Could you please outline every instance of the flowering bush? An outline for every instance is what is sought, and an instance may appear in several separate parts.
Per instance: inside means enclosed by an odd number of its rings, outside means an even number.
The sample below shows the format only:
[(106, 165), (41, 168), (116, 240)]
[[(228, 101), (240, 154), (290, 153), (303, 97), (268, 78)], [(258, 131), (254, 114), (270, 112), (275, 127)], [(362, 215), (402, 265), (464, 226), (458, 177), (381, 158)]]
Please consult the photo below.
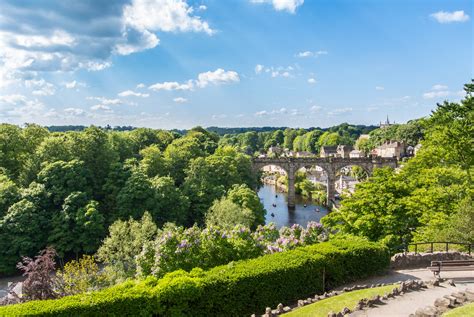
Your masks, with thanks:
[(263, 226), (259, 226), (253, 233), (249, 228), (242, 226), (237, 226), (230, 230), (225, 230), (215, 226), (210, 226), (204, 229), (195, 226), (188, 228), (179, 227), (174, 225), (168, 225), (163, 228), (152, 245), (145, 246), (136, 258), (138, 275), (143, 277), (152, 274), (160, 277), (166, 273), (181, 269), (189, 271), (196, 267), (207, 269), (234, 261), (253, 258), (263, 255), (290, 250), (300, 246), (310, 245), (326, 240), (327, 235), (321, 224), (314, 222), (309, 222), (306, 228), (296, 224), (291, 227), (283, 227), (279, 231), (273, 223)]

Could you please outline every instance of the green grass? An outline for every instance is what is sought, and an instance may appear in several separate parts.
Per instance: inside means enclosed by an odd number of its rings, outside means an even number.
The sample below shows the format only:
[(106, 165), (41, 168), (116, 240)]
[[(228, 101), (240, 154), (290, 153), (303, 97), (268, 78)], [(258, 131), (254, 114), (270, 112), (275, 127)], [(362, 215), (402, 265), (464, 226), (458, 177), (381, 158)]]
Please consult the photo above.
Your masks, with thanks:
[(471, 303), (449, 311), (442, 315), (444, 317), (473, 317), (474, 315), (474, 303)]
[(352, 310), (356, 305), (358, 301), (364, 298), (370, 298), (377, 295), (383, 295), (389, 292), (399, 285), (395, 285), (391, 285), (348, 292), (336, 296), (321, 300), (315, 303), (308, 305), (285, 314), (285, 316), (292, 317), (301, 317), (306, 316), (317, 317), (319, 316), (326, 317), (330, 311), (337, 312), (341, 311), (345, 306)]

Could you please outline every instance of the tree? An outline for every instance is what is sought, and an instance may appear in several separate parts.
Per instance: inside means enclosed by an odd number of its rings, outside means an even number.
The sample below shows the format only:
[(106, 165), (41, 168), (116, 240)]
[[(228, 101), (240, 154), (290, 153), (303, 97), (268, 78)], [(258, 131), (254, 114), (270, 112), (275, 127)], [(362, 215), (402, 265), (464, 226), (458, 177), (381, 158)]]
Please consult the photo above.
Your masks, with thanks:
[(263, 225), (265, 223), (265, 219), (266, 211), (263, 206), (258, 196), (255, 191), (251, 189), (246, 185), (234, 185), (227, 193), (227, 198), (242, 208), (250, 210), (254, 218), (254, 222), (250, 224), (250, 227), (254, 229), (259, 225)]
[(248, 227), (252, 226), (255, 222), (255, 216), (252, 211), (246, 208), (243, 208), (228, 198), (224, 197), (223, 196), (220, 200), (216, 200), (210, 208), (208, 213), (206, 215), (206, 226), (216, 226), (228, 229), (235, 227), (237, 225), (242, 225)]
[(100, 247), (97, 252), (98, 259), (108, 266), (109, 266), (111, 271), (115, 272), (116, 278), (119, 280), (131, 277), (136, 274), (136, 264), (135, 257), (140, 254), (143, 248), (154, 240), (158, 230), (152, 219), (151, 215), (145, 212), (140, 220), (129, 219), (128, 221), (118, 220), (109, 227), (109, 234)]
[(164, 153), (164, 158), (166, 163), (166, 167), (169, 172), (169, 174), (175, 181), (177, 185), (181, 185), (184, 180), (185, 176), (185, 171), (188, 167), (191, 160), (198, 157), (204, 156), (205, 152), (203, 151), (199, 142), (196, 138), (188, 137), (184, 137), (179, 139), (174, 140), (166, 149)]
[(9, 207), (16, 202), (20, 200), (20, 190), (18, 186), (11, 180), (5, 175), (0, 174), (0, 219), (6, 214)]
[(304, 147), (305, 151), (313, 153), (319, 153), (319, 146), (318, 141), (320, 137), (323, 133), (321, 130), (314, 130), (312, 131), (307, 133), (304, 138)]
[(77, 160), (73, 160), (69, 162), (59, 161), (48, 164), (42, 169), (38, 175), (38, 182), (44, 184), (46, 191), (50, 194), (53, 204), (59, 207), (63, 204), (64, 199), (71, 193), (77, 191), (92, 194), (90, 186), (91, 181), (91, 177), (83, 162)]
[(18, 180), (17, 179), (22, 169), (23, 164), (26, 153), (26, 146), (25, 141), (20, 128), (14, 125), (8, 124), (0, 124), (0, 167), (6, 168), (6, 174), (14, 180)]
[(22, 262), (18, 263), (17, 267), (23, 271), (23, 275), (27, 277), (23, 283), (23, 298), (26, 300), (42, 300), (55, 298), (57, 295), (54, 289), (54, 282), (53, 278), (55, 269), (55, 263), (54, 258), (56, 254), (54, 249), (49, 248), (44, 250), (43, 250), (33, 259), (28, 257), (24, 257)]
[(7, 213), (0, 221), (0, 273), (14, 273), (14, 266), (22, 256), (31, 256), (46, 246), (46, 237), (49, 227), (47, 214), (32, 202), (25, 199), (23, 199), (10, 206)]
[(172, 222), (181, 225), (185, 224), (188, 218), (189, 206), (189, 199), (182, 193), (180, 189), (175, 186), (174, 181), (171, 177), (156, 177), (151, 180), (152, 186), (155, 192), (155, 198), (158, 203), (148, 209), (151, 213), (153, 219), (157, 224), (162, 225), (167, 222)]
[(284, 138), (283, 147), (287, 149), (293, 149), (293, 142), (296, 137), (297, 137), (297, 133), (294, 129), (288, 128), (284, 130)]
[(151, 145), (139, 151), (142, 158), (140, 162), (140, 168), (148, 177), (163, 176), (167, 173), (166, 172), (165, 161), (161, 152), (157, 145)]

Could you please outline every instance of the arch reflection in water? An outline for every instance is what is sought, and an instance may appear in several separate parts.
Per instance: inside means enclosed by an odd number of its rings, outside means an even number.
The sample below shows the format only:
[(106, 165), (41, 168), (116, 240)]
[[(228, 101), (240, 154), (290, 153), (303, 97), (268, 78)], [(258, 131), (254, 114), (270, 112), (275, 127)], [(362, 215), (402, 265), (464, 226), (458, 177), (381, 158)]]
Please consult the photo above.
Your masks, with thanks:
[[(315, 204), (307, 199), (296, 195), (296, 205), (294, 210), (289, 209), (287, 205), (287, 194), (277, 191), (274, 185), (265, 184), (258, 190), (258, 195), (264, 206), (267, 211), (265, 222), (267, 224), (271, 222), (275, 222), (278, 228), (285, 226), (290, 226), (294, 224), (298, 224), (304, 226), (310, 221), (315, 221), (320, 222), (320, 220), (323, 216), (327, 215), (328, 211), (325, 207)], [(272, 212), (274, 216), (272, 218)]]

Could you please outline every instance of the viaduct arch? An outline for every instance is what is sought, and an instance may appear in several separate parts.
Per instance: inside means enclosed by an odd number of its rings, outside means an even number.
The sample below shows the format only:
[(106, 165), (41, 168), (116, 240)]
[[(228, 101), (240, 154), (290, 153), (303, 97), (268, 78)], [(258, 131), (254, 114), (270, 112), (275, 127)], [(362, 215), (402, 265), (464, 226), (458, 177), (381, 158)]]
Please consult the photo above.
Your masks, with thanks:
[(375, 168), (388, 166), (393, 168), (397, 167), (397, 158), (341, 158), (331, 157), (327, 158), (313, 157), (304, 157), (300, 158), (292, 157), (283, 157), (281, 158), (254, 158), (252, 161), (252, 166), (255, 173), (262, 169), (264, 166), (273, 165), (277, 166), (285, 170), (288, 176), (288, 204), (289, 208), (295, 208), (295, 175), (298, 170), (303, 167), (320, 166), (326, 173), (328, 178), (327, 182), (327, 201), (329, 206), (331, 206), (335, 198), (335, 190), (336, 172), (346, 166), (361, 166), (367, 173), (370, 176)]

